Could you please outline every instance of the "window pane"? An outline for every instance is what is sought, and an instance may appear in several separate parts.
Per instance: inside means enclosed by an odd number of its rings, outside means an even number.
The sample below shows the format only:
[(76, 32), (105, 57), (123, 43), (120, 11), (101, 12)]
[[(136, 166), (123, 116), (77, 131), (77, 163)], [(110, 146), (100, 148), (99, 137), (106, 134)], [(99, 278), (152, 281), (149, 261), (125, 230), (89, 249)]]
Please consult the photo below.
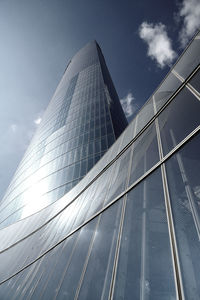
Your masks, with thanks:
[(194, 40), (192, 43), (181, 58), (180, 59), (176, 65), (175, 64), (174, 70), (179, 74), (185, 79), (187, 78), (194, 69), (196, 67), (197, 67), (200, 62), (200, 54), (199, 56), (200, 50), (200, 40)]
[(25, 279), (27, 278), (27, 274), (32, 272), (35, 267), (35, 265), (38, 265), (40, 262), (40, 260), (35, 263), (35, 264), (31, 265), (31, 266), (10, 279), (4, 283), (0, 285), (0, 299), (19, 299), (20, 295), (21, 297), (20, 293), (22, 290), (26, 285), (27, 281), (23, 279)]
[(136, 118), (134, 118), (129, 125), (124, 131), (123, 134), (122, 147), (124, 147), (134, 138), (135, 134)]
[(144, 132), (135, 142), (132, 147), (133, 147), (133, 155), (131, 171), (130, 180), (129, 185), (130, 185), (134, 182), (153, 166), (159, 161), (159, 155), (157, 141), (155, 125), (155, 123), (154, 123), (148, 127)]
[(188, 89), (184, 88), (165, 109), (158, 118), (160, 127), (161, 137), (164, 155), (166, 154), (180, 142), (193, 130), (200, 124), (200, 102)]
[(179, 253), (180, 264), (183, 281), (183, 285), (186, 294), (185, 299), (198, 299), (200, 294), (199, 276), (200, 272), (200, 247), (199, 238), (200, 234), (199, 230), (200, 218), (200, 157), (199, 153), (200, 145), (200, 134), (194, 138), (179, 151), (175, 154), (167, 161), (166, 166), (169, 188), (171, 203), (178, 249)]
[[(112, 172), (110, 176), (111, 176), (111, 183), (108, 190), (105, 204), (109, 203), (111, 201), (121, 193), (125, 190), (125, 187), (127, 180), (128, 169), (130, 164), (130, 156), (131, 150), (130, 148), (114, 163)], [(106, 180), (107, 182), (109, 181), (107, 180)]]
[(198, 71), (192, 78), (189, 82), (200, 94), (200, 71)]
[[(63, 243), (57, 247), (52, 250), (41, 259), (41, 265), (40, 263), (38, 267), (38, 260), (35, 264), (34, 263), (35, 267), (31, 272), (29, 272), (28, 284), (27, 285), (27, 280), (24, 280), (23, 284), (19, 285), (23, 291), (22, 293), (23, 293), (24, 299), (29, 299), (29, 298), (31, 294), (32, 299), (40, 299), (45, 289), (47, 284), (48, 284), (52, 277), (56, 267), (59, 261), (59, 257), (62, 255), (63, 247), (64, 247)], [(36, 287), (34, 288), (29, 288), (31, 287)], [(19, 295), (21, 294), (20, 290)], [(24, 295), (25, 290), (26, 292)]]
[[(48, 282), (45, 286), (45, 288), (42, 292), (42, 299), (49, 299), (53, 298), (53, 296), (57, 294), (57, 290), (59, 286), (61, 274), (63, 274), (67, 265), (69, 261), (70, 256), (74, 248), (78, 238), (79, 238), (79, 233), (80, 232), (76, 233), (72, 236), (68, 238), (66, 242), (65, 241), (61, 247), (62, 251), (63, 252), (57, 252), (59, 256), (58, 260), (55, 260), (55, 264), (53, 268), (54, 271), (50, 274), (49, 275)], [(36, 289), (39, 289), (39, 285), (38, 288)]]
[[(69, 262), (65, 265), (64, 272), (60, 273), (56, 273), (60, 280), (56, 292), (58, 299), (73, 299), (78, 285), (84, 264), (85, 260), (87, 256), (91, 240), (94, 233), (95, 227), (98, 218), (96, 218), (81, 229), (78, 240), (73, 249), (72, 253), (69, 257)], [(43, 299), (51, 299), (53, 294), (49, 293), (49, 297)], [(63, 261), (60, 258), (59, 261)], [(48, 289), (47, 292), (48, 294)]]
[(122, 200), (120, 200), (104, 212), (101, 216), (100, 223), (96, 231), (95, 235), (94, 242), (85, 275), (83, 281), (79, 296), (79, 299), (85, 300), (92, 299), (108, 299), (109, 290), (112, 273), (113, 266), (119, 227), (121, 212)]
[(181, 81), (172, 73), (171, 72), (158, 89), (154, 95), (156, 106), (157, 111), (162, 107), (173, 94), (178, 88), (181, 84)]
[(153, 103), (153, 99), (151, 98), (142, 108), (138, 114), (137, 117), (138, 121), (137, 119), (136, 132), (137, 135), (143, 128), (152, 118), (154, 115)]
[(154, 300), (167, 299), (175, 299), (176, 297), (174, 282), (172, 262), (167, 222), (160, 169), (148, 177), (129, 193), (128, 196), (122, 235), (116, 279), (114, 295), (114, 299), (150, 299)]

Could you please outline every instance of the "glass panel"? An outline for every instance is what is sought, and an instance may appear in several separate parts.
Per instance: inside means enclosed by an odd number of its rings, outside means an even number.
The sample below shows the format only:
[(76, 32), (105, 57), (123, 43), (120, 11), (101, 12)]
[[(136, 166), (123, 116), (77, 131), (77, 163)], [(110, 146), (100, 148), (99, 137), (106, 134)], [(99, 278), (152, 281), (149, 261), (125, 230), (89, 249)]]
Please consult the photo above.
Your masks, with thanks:
[(80, 299), (108, 299), (109, 288), (111, 279), (115, 253), (121, 213), (122, 199), (108, 209), (102, 214), (98, 228), (96, 229), (94, 241), (92, 249), (88, 263), (86, 271), (80, 291), (79, 296)]
[[(57, 287), (56, 297), (59, 299), (73, 299), (78, 285), (83, 268), (85, 261), (87, 257), (90, 246), (92, 242), (92, 238), (94, 237), (95, 230), (98, 218), (95, 219), (82, 228), (80, 234), (79, 238), (75, 246), (67, 264), (64, 271), (61, 276), (59, 274), (59, 284)], [(48, 300), (53, 298), (51, 293), (49, 293), (47, 298), (42, 298)]]
[(134, 138), (135, 134), (136, 118), (134, 118), (129, 125), (125, 130), (122, 135), (121, 137), (121, 139), (123, 135), (123, 139), (122, 142), (123, 148)]
[(25, 282), (24, 295), (24, 299), (29, 299), (29, 297), (32, 299), (40, 299), (40, 296), (42, 296), (44, 290), (51, 279), (59, 259), (62, 254), (64, 246), (64, 242), (62, 244), (56, 247), (48, 253), (41, 259), (41, 262), (38, 266), (37, 264), (34, 270), (30, 270), (33, 272), (29, 272), (29, 275), (28, 282)]
[(189, 82), (200, 94), (200, 69), (192, 78)]
[(165, 206), (160, 169), (158, 169), (143, 181), (134, 189), (128, 195), (127, 203), (123, 228), (116, 278), (114, 294), (114, 299), (150, 299), (154, 300), (167, 299), (176, 299), (172, 262)]
[(160, 127), (161, 137), (164, 155), (166, 154), (180, 142), (193, 130), (200, 124), (200, 102), (188, 89), (184, 88), (174, 99), (159, 116), (158, 119)]
[(114, 163), (113, 168), (111, 175), (111, 182), (108, 190), (105, 204), (109, 203), (111, 201), (121, 193), (125, 190), (127, 179), (128, 171), (130, 163), (130, 159), (131, 149), (129, 148), (124, 154), (119, 157), (117, 161)]
[(154, 96), (157, 111), (162, 107), (173, 94), (178, 88), (182, 83), (181, 82), (173, 73), (170, 73), (158, 89), (155, 93)]
[(200, 40), (195, 39), (189, 47), (184, 54), (177, 63), (174, 68), (175, 71), (185, 79), (189, 76), (192, 71), (197, 67), (200, 62), (200, 54), (199, 56), (200, 50)]
[(20, 286), (21, 288), (21, 284), (24, 288), (23, 284), (24, 280), (26, 277), (28, 272), (32, 271), (36, 264), (40, 263), (40, 261), (37, 261), (36, 263), (18, 274), (9, 280), (4, 283), (0, 285), (0, 299), (9, 299), (19, 299), (19, 294), (21, 291)]
[(178, 152), (175, 154), (167, 161), (166, 166), (172, 210), (177, 241), (177, 245), (179, 253), (180, 264), (186, 299), (198, 299), (200, 294), (199, 276), (200, 272), (200, 242), (199, 244), (200, 236), (200, 157), (199, 153), (200, 145), (200, 135), (195, 137)]
[(137, 135), (143, 128), (152, 118), (154, 115), (153, 103), (153, 99), (151, 98), (142, 108), (138, 114), (137, 117), (138, 121), (137, 119), (136, 132)]
[(130, 179), (129, 184), (130, 185), (134, 182), (153, 166), (159, 161), (159, 155), (157, 141), (155, 123), (152, 123), (144, 132), (141, 136), (138, 137), (138, 138), (133, 145), (133, 155), (131, 171)]
[(87, 197), (83, 206), (84, 216), (85, 216), (85, 220), (93, 215), (104, 206), (105, 206), (105, 201), (108, 190), (110, 185), (110, 181), (114, 172), (114, 165), (111, 165), (96, 181), (92, 187), (93, 187), (93, 189), (94, 193), (87, 193)]

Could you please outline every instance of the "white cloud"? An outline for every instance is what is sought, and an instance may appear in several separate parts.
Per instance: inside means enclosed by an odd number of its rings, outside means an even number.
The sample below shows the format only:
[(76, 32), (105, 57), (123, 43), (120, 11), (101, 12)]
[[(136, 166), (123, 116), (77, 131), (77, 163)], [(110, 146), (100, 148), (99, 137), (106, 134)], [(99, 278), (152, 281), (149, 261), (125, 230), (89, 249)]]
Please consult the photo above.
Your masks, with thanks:
[(134, 100), (135, 100), (135, 99), (130, 91), (127, 95), (127, 96), (120, 100), (122, 107), (127, 118), (131, 117), (136, 111), (138, 109), (138, 105), (136, 104)]
[(17, 124), (14, 124), (14, 123), (10, 125), (10, 128), (13, 133), (15, 133), (17, 129)]
[(37, 125), (39, 125), (41, 122), (42, 118), (40, 117), (39, 117), (33, 121), (35, 122), (34, 123)]
[(177, 15), (179, 19), (183, 18), (183, 26), (180, 32), (179, 37), (180, 42), (182, 47), (185, 47), (188, 41), (200, 27), (200, 1), (198, 0), (183, 0), (183, 2), (180, 6), (180, 10)]
[(167, 64), (170, 66), (173, 61), (176, 57), (177, 56), (176, 52), (172, 49), (171, 41), (167, 34), (166, 27), (165, 25), (161, 23), (155, 24), (144, 22), (140, 25), (139, 30), (139, 34), (140, 38), (144, 40), (147, 44), (148, 46), (148, 50), (147, 55), (153, 59), (156, 60), (157, 63), (160, 68), (164, 68)]

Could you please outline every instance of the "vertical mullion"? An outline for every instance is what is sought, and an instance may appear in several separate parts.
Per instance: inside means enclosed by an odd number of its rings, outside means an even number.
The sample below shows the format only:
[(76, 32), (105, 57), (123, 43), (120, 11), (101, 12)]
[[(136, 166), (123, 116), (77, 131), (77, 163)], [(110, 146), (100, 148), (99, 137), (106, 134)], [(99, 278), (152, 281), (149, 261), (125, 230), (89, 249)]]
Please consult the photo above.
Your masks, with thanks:
[[(144, 180), (143, 195), (143, 204), (142, 223), (142, 240), (141, 249), (141, 270), (140, 289), (140, 299), (143, 300), (145, 299), (145, 295), (146, 271), (146, 245), (147, 247), (146, 238), (146, 223), (147, 215), (146, 217), (147, 211), (147, 199), (146, 180)], [(145, 161), (144, 170), (146, 167), (146, 154), (145, 157)]]
[(61, 279), (58, 285), (56, 293), (53, 299), (54, 300), (56, 300), (57, 297), (61, 288), (64, 278), (70, 264), (74, 253), (76, 249), (76, 245), (77, 246), (80, 235), (81, 230), (80, 230), (72, 248), (72, 250), (70, 254), (69, 258), (67, 262), (63, 273), (61, 277)]
[(110, 287), (108, 299), (111, 300), (113, 299), (114, 293), (115, 282), (116, 278), (117, 268), (119, 256), (120, 247), (122, 234), (124, 221), (125, 212), (126, 208), (127, 194), (126, 194), (123, 199), (122, 211), (121, 214), (119, 230), (116, 247), (115, 254), (113, 269), (112, 274)]
[(176, 291), (177, 293), (177, 299), (183, 300), (185, 299), (181, 273), (179, 259), (178, 251), (177, 247), (176, 238), (175, 232), (171, 206), (169, 193), (165, 166), (164, 162), (161, 166), (162, 180), (163, 181), (164, 195), (166, 208), (168, 225), (169, 229), (170, 242), (172, 251), (172, 258), (174, 270)]
[(84, 277), (87, 267), (88, 263), (92, 250), (93, 246), (96, 233), (97, 230), (99, 226), (100, 221), (102, 214), (100, 214), (98, 218), (97, 224), (96, 224), (92, 238), (90, 242), (90, 243), (86, 259), (85, 260), (85, 261), (81, 275), (75, 295), (74, 300), (77, 300), (79, 295), (82, 284)]
[[(190, 206), (191, 212), (194, 222), (198, 237), (199, 241), (200, 239), (200, 224), (194, 198), (193, 195), (187, 176), (181, 156), (179, 152), (178, 151), (175, 155), (178, 165), (181, 176), (183, 182), (185, 187), (185, 191), (188, 198), (188, 201)], [(174, 146), (175, 148), (176, 142), (175, 137), (173, 132), (174, 131), (170, 130), (171, 139)]]
[[(167, 179), (165, 167), (165, 163), (161, 164), (161, 170), (163, 187), (165, 203), (166, 212), (168, 227), (170, 244), (172, 257), (173, 269), (175, 280), (176, 293), (177, 299), (183, 300), (185, 299), (180, 268), (178, 252), (177, 247), (176, 238), (173, 219), (171, 206), (169, 193)], [(158, 120), (156, 117), (155, 121), (157, 137), (159, 151), (160, 161), (162, 161), (163, 157), (162, 143), (160, 134), (160, 130)], [(154, 113), (156, 113), (156, 109), (155, 100), (153, 96)]]
[[(75, 295), (75, 298), (73, 299), (77, 300), (79, 295), (82, 284), (87, 267), (88, 263), (92, 250), (92, 249), (94, 242), (95, 235), (99, 225), (101, 218), (102, 214), (100, 214), (98, 218), (98, 219), (94, 232), (92, 239), (90, 243), (89, 249), (88, 252), (84, 265), (83, 269), (79, 282)], [(102, 209), (103, 208), (107, 198), (107, 195), (106, 195), (102, 205)], [(110, 186), (111, 184), (111, 179), (109, 185)]]
[[(127, 194), (126, 194), (123, 199), (123, 202), (121, 216), (119, 230), (116, 247), (115, 253), (114, 264), (113, 268), (111, 281), (109, 295), (108, 299), (112, 300), (114, 295), (115, 279), (116, 281), (117, 268), (118, 264), (119, 256), (121, 241), (122, 234), (123, 230), (124, 221), (126, 206), (127, 198)], [(125, 189), (127, 189), (130, 179), (131, 170), (133, 157), (134, 143), (132, 146), (130, 157), (130, 161), (129, 165), (128, 172)], [(134, 137), (136, 133), (136, 132), (138, 117), (137, 115), (135, 125), (133, 136)]]

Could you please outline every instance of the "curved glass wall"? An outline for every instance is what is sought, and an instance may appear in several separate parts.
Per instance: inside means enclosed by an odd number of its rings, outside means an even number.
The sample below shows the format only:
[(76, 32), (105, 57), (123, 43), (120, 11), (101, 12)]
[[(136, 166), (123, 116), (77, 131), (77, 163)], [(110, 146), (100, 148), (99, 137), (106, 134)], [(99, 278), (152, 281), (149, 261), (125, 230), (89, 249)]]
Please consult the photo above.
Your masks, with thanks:
[[(36, 213), (1, 230), (0, 231), (0, 298), (5, 299), (141, 299), (198, 299), (200, 294), (199, 278), (200, 266), (200, 209), (200, 157), (199, 153), (200, 143), (200, 104), (198, 76), (199, 65), (195, 65), (193, 70), (183, 82), (178, 74), (170, 73), (124, 132), (105, 154), (82, 180), (62, 198)], [(157, 97), (159, 93), (171, 87), (171, 91), (163, 98)], [(187, 59), (191, 44), (179, 61)], [(177, 79), (174, 85), (170, 83), (174, 75)]]

